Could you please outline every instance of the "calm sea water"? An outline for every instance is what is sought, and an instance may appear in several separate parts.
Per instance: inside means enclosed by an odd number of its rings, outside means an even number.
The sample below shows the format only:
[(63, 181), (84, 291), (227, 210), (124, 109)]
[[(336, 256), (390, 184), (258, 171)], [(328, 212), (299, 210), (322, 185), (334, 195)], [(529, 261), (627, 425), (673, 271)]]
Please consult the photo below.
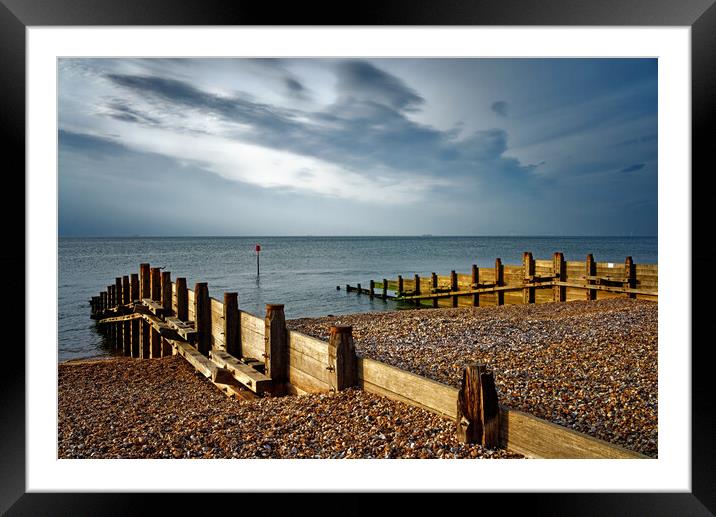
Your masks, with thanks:
[[(218, 299), (227, 291), (238, 291), (240, 309), (259, 315), (264, 314), (266, 303), (284, 303), (287, 318), (388, 310), (396, 310), (396, 303), (345, 293), (345, 284), (368, 286), (369, 279), (394, 278), (399, 274), (449, 274), (451, 269), (468, 274), (473, 263), (481, 267), (493, 267), (495, 258), (500, 257), (504, 264), (520, 264), (522, 251), (531, 251), (536, 259), (548, 259), (556, 251), (563, 251), (566, 260), (583, 260), (588, 253), (593, 253), (596, 261), (621, 262), (630, 254), (636, 263), (658, 263), (657, 237), (267, 237), (200, 237), (177, 238), (59, 238), (58, 361), (112, 354), (90, 318), (89, 299), (114, 282), (115, 277), (138, 271), (141, 261), (172, 272), (172, 279), (184, 275), (190, 288), (197, 282), (208, 282), (210, 295)], [(256, 258), (254, 247), (257, 242), (261, 244), (260, 278), (256, 273)]]

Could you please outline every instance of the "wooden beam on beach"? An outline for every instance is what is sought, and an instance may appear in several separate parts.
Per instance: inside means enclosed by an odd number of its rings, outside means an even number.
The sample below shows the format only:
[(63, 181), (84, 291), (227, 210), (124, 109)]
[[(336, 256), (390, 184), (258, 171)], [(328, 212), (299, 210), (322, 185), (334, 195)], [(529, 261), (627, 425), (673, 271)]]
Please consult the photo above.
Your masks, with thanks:
[(150, 340), (151, 330), (151, 326), (146, 320), (142, 319), (140, 321), (140, 349), (139, 354), (142, 359), (149, 359), (150, 357), (151, 344)]
[[(522, 291), (528, 286), (537, 288), (540, 287), (550, 287), (553, 285), (553, 281), (546, 281), (544, 282), (537, 282), (529, 284), (512, 285), (508, 285), (500, 287), (488, 287), (463, 291), (451, 292), (453, 291), (440, 292), (422, 295), (407, 295), (400, 298), (407, 301), (421, 300), (436, 298), (452, 298), (456, 296), (465, 296), (477, 294), (495, 293), (500, 294), (505, 292), (518, 291)], [(580, 284), (577, 285), (584, 287)]]
[(193, 324), (193, 323), (186, 322), (174, 317), (168, 317), (164, 320), (169, 326), (175, 330), (180, 337), (188, 342), (192, 343), (196, 340), (197, 332)]
[(404, 284), (402, 275), (398, 275), (397, 284), (398, 282), (397, 291), (397, 296), (402, 296), (404, 289)]
[(197, 332), (197, 340), (196, 345), (199, 352), (206, 356), (211, 348), (211, 309), (208, 286), (205, 282), (195, 283), (194, 297), (195, 319), (195, 328)]
[[(535, 262), (531, 252), (523, 252), (523, 275), (525, 284), (530, 283), (535, 275)], [(535, 287), (526, 287), (523, 291), (523, 304), (530, 304), (535, 303)]]
[(383, 280), (382, 291), (382, 299), (385, 300), (388, 298), (388, 293), (387, 295), (388, 287), (388, 280), (384, 278)]
[(227, 377), (223, 372), (219, 372), (220, 368), (209, 359), (203, 355), (189, 344), (179, 340), (165, 338), (170, 345), (176, 350), (177, 354), (184, 358), (190, 364), (200, 373), (227, 395), (241, 399), (249, 399), (257, 397), (253, 393), (243, 389), (241, 385), (231, 375)]
[(105, 318), (97, 321), (97, 324), (101, 325), (106, 324), (129, 321), (142, 317), (142, 315), (137, 313), (134, 313), (126, 315)]
[[(450, 276), (450, 290), (454, 292), (458, 292), (458, 283), (456, 271), (452, 269)], [(452, 307), (454, 308), (458, 307), (458, 296), (456, 295), (452, 297)]]
[(141, 301), (144, 306), (153, 314), (157, 316), (161, 316), (165, 314), (165, 309), (160, 303), (149, 298), (145, 298), (141, 300)]
[(416, 299), (415, 296), (417, 296), (421, 295), (420, 281), (420, 277), (416, 272), (414, 275), (414, 281), (415, 285), (414, 290), (414, 296), (410, 298), (414, 300), (415, 300), (415, 303), (418, 307), (420, 304), (420, 299)]
[(372, 299), (374, 296), (375, 284), (374, 280), (370, 280), (369, 285), (369, 297)]
[(131, 330), (132, 320), (128, 321), (125, 321), (121, 324), (122, 326), (123, 346), (122, 347), (124, 356), (131, 356)]
[(258, 371), (249, 365), (243, 363), (235, 357), (224, 351), (218, 350), (211, 350), (209, 356), (210, 360), (217, 366), (226, 370), (240, 383), (252, 391), (259, 395), (271, 391), (272, 385), (272, 379)]
[[(553, 256), (553, 275), (558, 282), (562, 282), (565, 280), (566, 268), (563, 253), (559, 252), (555, 252)], [(558, 285), (553, 285), (553, 301), (558, 302), (562, 302), (566, 301), (566, 288)]]
[(277, 385), (288, 381), (289, 358), (288, 333), (285, 322), (284, 308), (284, 304), (267, 304), (266, 307), (264, 341), (265, 339), (265, 350), (264, 354), (266, 375)]
[[(438, 288), (438, 277), (436, 273), (432, 271), (431, 276), (431, 284), (432, 292), (436, 292)], [(432, 304), (433, 308), (437, 308), (439, 304), (438, 302), (438, 298), (433, 296), (432, 300)]]
[(328, 367), (331, 390), (335, 392), (358, 385), (357, 357), (352, 336), (352, 327), (348, 326), (331, 326), (329, 330), (328, 355)]
[[(495, 286), (500, 287), (504, 285), (504, 268), (500, 258), (496, 258), (495, 263)], [(496, 300), (496, 305), (500, 306), (504, 304), (504, 293), (500, 291), (495, 292)]]
[(628, 293), (638, 295), (658, 296), (658, 291), (654, 291), (639, 289), (629, 289), (621, 287), (615, 287), (599, 285), (588, 285), (572, 282), (554, 282), (551, 284), (565, 287), (578, 288), (593, 291), (602, 291), (618, 293)]
[(238, 293), (234, 292), (224, 293), (223, 312), (223, 324), (224, 340), (226, 351), (236, 357), (241, 357), (240, 319), (238, 303)]
[(140, 323), (139, 319), (135, 319), (130, 321), (131, 329), (130, 328), (131, 336), (130, 334), (131, 344), (130, 355), (134, 358), (140, 358)]

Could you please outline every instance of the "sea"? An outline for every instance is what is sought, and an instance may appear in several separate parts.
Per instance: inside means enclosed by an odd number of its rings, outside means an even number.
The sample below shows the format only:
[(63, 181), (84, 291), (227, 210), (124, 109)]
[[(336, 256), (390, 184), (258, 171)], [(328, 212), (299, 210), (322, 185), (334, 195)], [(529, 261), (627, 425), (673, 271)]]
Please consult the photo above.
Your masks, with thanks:
[[(591, 252), (596, 261), (622, 263), (628, 255), (637, 263), (658, 264), (657, 237), (448, 237), (429, 236), (409, 237), (308, 237), (199, 237), (59, 238), (58, 261), (58, 361), (108, 356), (114, 354), (90, 318), (89, 300), (114, 282), (116, 277), (138, 272), (140, 263), (145, 262), (171, 272), (173, 278), (184, 276), (190, 289), (197, 282), (208, 282), (210, 296), (222, 300), (224, 292), (238, 292), (240, 310), (263, 316), (266, 303), (284, 303), (286, 319), (399, 309), (398, 303), (345, 292), (345, 284), (368, 286), (370, 279), (394, 278), (401, 273), (406, 279), (416, 273), (422, 276), (435, 272), (446, 276), (452, 270), (469, 274), (472, 264), (482, 267), (494, 267), (495, 258), (501, 257), (503, 264), (521, 264), (523, 251), (531, 251), (535, 259), (550, 259), (555, 251), (563, 252), (566, 260), (583, 260)], [(256, 243), (261, 247), (257, 263)]]

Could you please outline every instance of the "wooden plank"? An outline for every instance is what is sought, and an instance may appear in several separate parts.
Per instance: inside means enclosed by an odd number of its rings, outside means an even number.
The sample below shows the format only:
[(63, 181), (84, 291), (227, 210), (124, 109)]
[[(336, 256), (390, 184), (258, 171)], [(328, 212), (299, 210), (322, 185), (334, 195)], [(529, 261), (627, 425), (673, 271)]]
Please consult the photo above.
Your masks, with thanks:
[(150, 298), (156, 302), (161, 303), (161, 269), (158, 267), (154, 267), (150, 269), (150, 277), (151, 291)]
[(150, 279), (151, 271), (149, 263), (141, 263), (140, 266), (139, 278), (140, 282), (140, 293), (139, 299), (146, 298), (151, 298), (151, 286)]
[(656, 296), (659, 294), (655, 291), (636, 289), (628, 289), (621, 287), (613, 287), (598, 285), (590, 285), (588, 286), (581, 284), (570, 282), (556, 282), (553, 284), (571, 288), (579, 288), (583, 290), (604, 291), (623, 293), (630, 293)]
[(97, 321), (97, 324), (106, 324), (118, 322), (130, 321), (134, 319), (141, 318), (141, 314), (134, 313), (126, 315), (106, 318)]
[[(535, 263), (531, 252), (523, 252), (523, 283), (526, 283), (532, 280), (535, 275)], [(535, 302), (535, 291), (534, 287), (526, 287), (523, 291), (523, 304), (530, 304)]]
[(228, 353), (223, 351), (211, 350), (209, 356), (211, 361), (218, 366), (225, 369), (239, 382), (247, 387), (252, 391), (260, 395), (270, 390), (272, 385), (271, 379), (253, 368), (243, 363)]
[(240, 311), (241, 331), (247, 330), (252, 331), (263, 336), (265, 331), (265, 323), (263, 318), (254, 315), (244, 311)]
[[(479, 284), (480, 276), (480, 271), (476, 264), (472, 264), (471, 269), (471, 288), (476, 288), (477, 284)], [(476, 307), (480, 306), (480, 297), (479, 293), (473, 295), (472, 300), (472, 306)]]
[[(495, 261), (494, 278), (495, 283), (496, 287), (504, 286), (504, 268), (501, 262), (501, 258), (497, 258)], [(504, 293), (500, 291), (496, 291), (496, 305), (500, 306), (504, 304)]]
[(161, 274), (161, 304), (164, 309), (164, 314), (172, 314), (172, 288), (171, 273), (167, 271), (163, 271)]
[(152, 313), (158, 316), (161, 316), (165, 314), (164, 307), (160, 303), (149, 298), (145, 298), (141, 300), (142, 304), (146, 306), (150, 311)]
[(296, 368), (289, 367), (288, 372), (290, 386), (291, 385), (304, 393), (328, 393), (330, 389), (330, 385)]
[(573, 459), (601, 458), (649, 459), (644, 455), (552, 423), (522, 412), (501, 407), (501, 443), (509, 449), (534, 458), (550, 458)]
[(242, 354), (263, 359), (263, 355), (265, 352), (265, 341), (264, 334), (258, 334), (250, 330), (242, 329), (241, 336), (241, 340)]
[(312, 336), (309, 336), (296, 331), (289, 331), (288, 333), (289, 349), (305, 354), (326, 365), (328, 365), (328, 342), (319, 339)]
[[(592, 254), (588, 254), (586, 258), (585, 265), (585, 274), (587, 277), (594, 276), (596, 271), (596, 267), (594, 259)], [(587, 300), (596, 300), (596, 291), (589, 289), (585, 290), (585, 296)], [(591, 282), (590, 280), (586, 280), (588, 286)]]
[(328, 360), (324, 361), (320, 361), (309, 355), (290, 349), (289, 354), (289, 365), (290, 367), (301, 371), (323, 382), (330, 387), (331, 373), (327, 368), (329, 367)]
[(130, 279), (130, 302), (134, 302), (141, 299), (139, 288), (139, 277), (137, 273), (132, 273)]
[(127, 305), (132, 302), (130, 295), (130, 280), (128, 275), (122, 276), (122, 304)]
[(367, 382), (373, 385), (392, 392), (417, 403), (436, 412), (454, 419), (456, 414), (457, 389), (416, 375), (368, 358), (359, 358), (357, 363), (359, 383)]

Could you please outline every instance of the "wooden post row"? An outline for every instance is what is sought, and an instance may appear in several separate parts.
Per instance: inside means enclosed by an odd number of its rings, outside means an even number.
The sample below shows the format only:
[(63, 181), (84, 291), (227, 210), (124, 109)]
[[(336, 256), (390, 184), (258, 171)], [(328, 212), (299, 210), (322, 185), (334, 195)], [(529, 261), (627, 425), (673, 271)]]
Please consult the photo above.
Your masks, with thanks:
[(280, 304), (266, 304), (265, 329), (265, 350), (264, 354), (265, 366), (265, 374), (272, 379), (275, 386), (278, 390), (280, 385), (288, 381), (289, 360), (288, 353), (288, 332), (285, 324), (284, 305)]
[[(479, 268), (473, 263), (471, 271), (471, 285), (473, 289), (477, 289), (479, 284)], [(477, 307), (480, 305), (479, 300), (480, 296), (479, 293), (473, 295), (472, 306)]]
[(456, 434), (459, 441), (469, 443), (478, 443), (488, 448), (494, 448), (498, 446), (499, 436), (499, 408), (493, 373), (487, 371), (486, 365), (478, 364), (470, 364), (463, 370), (463, 376), (457, 402)]
[(329, 366), (331, 391), (340, 391), (358, 385), (358, 374), (357, 359), (352, 334), (352, 327), (348, 326), (330, 326), (328, 353), (329, 351)]
[[(531, 252), (523, 252), (523, 283), (526, 284), (534, 282), (535, 268), (535, 263)], [(527, 287), (523, 289), (523, 303), (528, 304), (535, 303), (535, 287)]]
[(388, 281), (388, 280), (384, 278), (383, 281), (382, 295), (382, 299), (385, 300), (387, 299)]
[(375, 282), (374, 280), (370, 280), (369, 285), (369, 297), (372, 298), (374, 297)]
[[(421, 294), (420, 283), (420, 278), (418, 274), (414, 274), (414, 282), (415, 284), (414, 295), (419, 295)], [(418, 306), (420, 305), (420, 299), (416, 299), (415, 301), (415, 305)]]

